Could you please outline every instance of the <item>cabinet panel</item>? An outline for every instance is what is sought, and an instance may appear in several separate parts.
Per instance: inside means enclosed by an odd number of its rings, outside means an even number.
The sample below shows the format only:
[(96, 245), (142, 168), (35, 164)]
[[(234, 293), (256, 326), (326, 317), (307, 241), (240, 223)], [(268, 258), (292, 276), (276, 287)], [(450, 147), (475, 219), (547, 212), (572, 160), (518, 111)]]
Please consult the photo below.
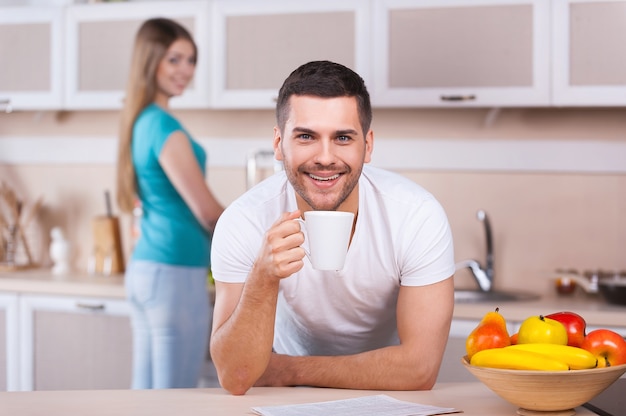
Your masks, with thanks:
[(129, 388), (131, 377), (131, 338), (130, 325), (128, 317), (97, 314), (85, 314), (70, 312), (46, 311), (34, 311), (33, 322), (33, 335), (36, 341), (34, 348), (34, 390), (98, 389)]
[[(350, 12), (271, 14), (259, 16), (229, 16), (226, 20), (226, 32), (227, 68), (226, 89), (231, 90), (249, 89), (254, 90), (277, 89), (291, 71), (301, 64), (313, 60), (331, 60), (355, 68), (354, 48), (356, 44), (354, 14)], [(265, 60), (265, 65), (260, 66), (244, 64), (251, 59)], [(321, 24), (334, 28), (328, 31), (319, 31)], [(287, 33), (297, 34), (299, 39), (295, 41), (292, 36), (283, 36)], [(280, 28), (280, 32), (270, 30), (266, 28)]]
[(626, 1), (622, 0), (585, 1), (567, 0), (555, 0), (553, 4), (553, 21), (554, 56), (553, 73), (554, 103), (558, 105), (626, 105), (626, 52), (623, 47), (623, 41), (626, 37)]
[[(465, 344), (467, 338), (471, 332), (480, 322), (480, 320), (464, 319), (453, 319), (448, 340), (437, 380), (437, 382), (473, 382), (477, 380), (470, 372), (466, 370), (461, 362), (461, 358), (466, 355), (466, 349)], [(520, 322), (511, 321), (506, 323), (509, 334), (513, 334), (517, 332), (519, 328)]]
[(137, 32), (143, 20), (139, 19), (131, 19), (123, 21), (84, 22), (78, 23), (78, 60), (76, 64), (79, 69), (77, 91), (121, 91), (125, 89), (129, 71), (132, 52), (132, 40)]
[(479, 320), (453, 319), (450, 330), (448, 340), (439, 372), (437, 382), (456, 382), (475, 381), (475, 377), (464, 368), (461, 362), (461, 357), (466, 356), (465, 341), (470, 332), (478, 325)]
[(626, 85), (626, 53), (620, 53), (623, 48), (626, 37), (626, 1), (617, 3), (582, 4), (570, 4), (570, 84), (574, 86), (593, 85)]
[(181, 2), (159, 2), (158, 7), (145, 3), (126, 3), (71, 6), (67, 8), (67, 21), (66, 36), (67, 44), (66, 67), (66, 107), (72, 109), (117, 109), (122, 107), (131, 59), (135, 35), (141, 24), (149, 18), (165, 16), (178, 22), (190, 31), (198, 47), (198, 60), (194, 79), (181, 97), (172, 98), (172, 107), (177, 108), (207, 107), (209, 103), (208, 80), (207, 82), (208, 42), (207, 29), (209, 17), (209, 9), (207, 1), (185, 1)]
[(50, 23), (25, 23), (0, 26), (0, 39), (5, 40), (0, 47), (0, 52), (5, 59), (3, 64), (0, 68), (0, 89), (4, 91), (27, 91), (50, 90), (52, 86), (50, 77), (51, 63), (50, 48), (48, 44), (50, 29)]
[(213, 106), (220, 108), (274, 108), (278, 91), (284, 80), (293, 70), (302, 64), (314, 60), (329, 60), (341, 63), (355, 70), (367, 80), (368, 71), (368, 26), (369, 6), (367, 2), (352, 0), (305, 2), (282, 1), (261, 2), (250, 0), (217, 0), (214, 4), (213, 36), (212, 77)]
[(5, 111), (27, 109), (39, 109), (60, 108), (62, 101), (61, 69), (62, 61), (62, 8), (24, 7), (2, 8), (0, 15), (0, 54), (2, 61), (0, 68), (0, 102), (7, 107)]
[(21, 390), (99, 389), (122, 389), (131, 387), (132, 335), (127, 305), (124, 301), (92, 298), (81, 298), (46, 296), (23, 296), (20, 302), (22, 355), (21, 360)]
[(549, 103), (549, 50), (545, 40), (549, 34), (549, 3), (544, 1), (480, 0), (467, 1), (451, 0), (434, 1), (428, 0), (382, 0), (374, 3), (374, 53), (377, 58), (374, 64), (375, 81), (374, 96), (375, 104), (385, 106), (498, 106), (545, 105)]
[(7, 363), (8, 359), (7, 354), (7, 344), (6, 311), (0, 305), (0, 391), (7, 391)]
[[(533, 47), (532, 38), (533, 12), (531, 4), (508, 6), (483, 6), (451, 8), (427, 8), (420, 10), (390, 10), (389, 15), (389, 83), (392, 88), (404, 88), (465, 87), (469, 85), (479, 87), (532, 86)], [(433, 43), (436, 39), (436, 50), (433, 54)]]
[(17, 315), (18, 311), (18, 297), (14, 294), (0, 294), (0, 391), (14, 391), (18, 389), (18, 361), (19, 359)]
[(468, 371), (464, 368), (460, 358), (467, 354), (466, 353), (465, 343), (466, 337), (452, 337), (451, 335), (447, 343), (437, 380), (438, 383), (447, 382), (471, 382), (476, 381), (476, 378)]

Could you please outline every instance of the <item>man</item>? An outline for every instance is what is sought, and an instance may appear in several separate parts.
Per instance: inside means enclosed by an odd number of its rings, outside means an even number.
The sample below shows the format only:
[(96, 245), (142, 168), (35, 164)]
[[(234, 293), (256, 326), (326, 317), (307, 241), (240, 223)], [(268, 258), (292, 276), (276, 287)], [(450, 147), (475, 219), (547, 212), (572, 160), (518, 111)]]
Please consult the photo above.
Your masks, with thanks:
[[(303, 64), (287, 78), (280, 90), (276, 109), (277, 125), (274, 129), (274, 150), (276, 159), (283, 162), (284, 170), (259, 184), (229, 206), (219, 220), (213, 239), (212, 270), (217, 285), (211, 351), (221, 385), (232, 394), (243, 394), (252, 386), (287, 386), (304, 385), (340, 388), (402, 390), (430, 389), (435, 383), (448, 335), (453, 309), (453, 245), (447, 218), (439, 203), (417, 184), (399, 175), (363, 165), (370, 162), (374, 137), (370, 127), (372, 116), (369, 95), (361, 77), (344, 66), (326, 60)], [(345, 267), (340, 271), (317, 271), (305, 258), (304, 237), (297, 219), (307, 210), (333, 210), (353, 212), (355, 216)]]

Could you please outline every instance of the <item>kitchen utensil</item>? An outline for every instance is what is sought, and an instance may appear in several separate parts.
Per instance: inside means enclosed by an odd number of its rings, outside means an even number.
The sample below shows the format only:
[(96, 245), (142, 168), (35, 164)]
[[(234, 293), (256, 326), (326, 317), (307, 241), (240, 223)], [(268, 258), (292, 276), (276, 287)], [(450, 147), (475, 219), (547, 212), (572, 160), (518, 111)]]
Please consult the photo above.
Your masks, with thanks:
[(575, 270), (558, 270), (555, 272), (550, 274), (550, 278), (555, 280), (555, 287), (557, 287), (558, 283), (564, 279), (568, 279), (570, 281), (575, 283), (576, 287), (580, 287), (587, 293), (593, 294), (598, 293), (598, 280), (597, 276), (589, 277), (585, 275), (580, 274)]
[(28, 264), (33, 264), (34, 262), (33, 256), (32, 256), (29, 244), (26, 238), (24, 230), (26, 230), (40, 209), (42, 204), (42, 198), (40, 197), (31, 208), (28, 214), (22, 222), (19, 228), (19, 236), (28, 260)]
[(246, 165), (246, 188), (249, 189), (272, 174), (282, 170), (282, 163), (275, 160), (274, 155), (274, 151), (271, 149), (261, 149), (259, 150), (253, 150), (248, 153)]
[(541, 415), (545, 412), (551, 416), (563, 416), (575, 414), (574, 408), (587, 402), (606, 389), (626, 372), (626, 364), (617, 366), (582, 370), (556, 371), (538, 371), (510, 370), (481, 367), (470, 365), (466, 356), (461, 359), (464, 367), (495, 393), (507, 401), (519, 407), (517, 413), (521, 415)]
[(619, 273), (615, 273), (612, 277), (603, 277), (598, 280), (598, 285), (599, 291), (605, 300), (611, 304), (622, 305), (626, 305), (626, 272)]
[[(19, 199), (15, 191), (4, 183), (0, 183), (0, 245), (2, 245), (0, 252), (0, 269), (13, 270), (29, 268), (35, 266), (35, 264), (25, 232), (41, 206), (41, 198), (32, 206), (28, 215), (24, 215), (24, 209), (25, 205), (21, 199)], [(19, 245), (26, 257), (26, 262), (19, 263), (17, 254)]]
[(122, 250), (119, 221), (118, 217), (100, 216), (92, 218), (92, 229), (94, 241), (93, 260), (93, 272), (108, 275), (120, 273), (124, 273), (124, 262)]
[(105, 196), (106, 216), (95, 216), (92, 221), (92, 230), (94, 242), (94, 247), (92, 257), (90, 260), (89, 272), (110, 275), (124, 272), (124, 262), (121, 239), (119, 219), (112, 214), (109, 191), (105, 191)]

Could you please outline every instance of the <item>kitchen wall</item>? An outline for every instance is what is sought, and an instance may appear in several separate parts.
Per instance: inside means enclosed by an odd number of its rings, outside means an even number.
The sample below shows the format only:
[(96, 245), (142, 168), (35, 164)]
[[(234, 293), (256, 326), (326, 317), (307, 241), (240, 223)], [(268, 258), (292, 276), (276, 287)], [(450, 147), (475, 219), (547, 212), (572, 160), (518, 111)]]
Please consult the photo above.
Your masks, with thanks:
[[(485, 209), (490, 217), (494, 234), (497, 288), (551, 291), (551, 284), (547, 276), (557, 267), (585, 269), (626, 269), (626, 175), (623, 170), (616, 172), (553, 172), (542, 170), (483, 169), (475, 166), (466, 168), (395, 169), (427, 188), (441, 201), (449, 216), (454, 236), (457, 261), (469, 257), (484, 261), (485, 241), (482, 225), (476, 219), (477, 209)], [(552, 108), (548, 109), (503, 109), (493, 120), (488, 109), (375, 109), (373, 127), (378, 145), (393, 140), (399, 156), (403, 154), (403, 144), (426, 139), (449, 145), (448, 153), (457, 158), (459, 141), (471, 146), (486, 141), (531, 143), (540, 154), (546, 143), (562, 143), (563, 160), (572, 157), (567, 148), (580, 144), (589, 146), (591, 158), (594, 147), (614, 143), (625, 144), (626, 119), (621, 108)], [(27, 231), (37, 257), (44, 266), (50, 264), (47, 254), (49, 228), (58, 225), (63, 228), (73, 246), (73, 267), (84, 272), (92, 245), (90, 222), (93, 216), (104, 214), (104, 189), (114, 190), (114, 163), (83, 164), (11, 163), (0, 164), (0, 179), (15, 188), (28, 205), (41, 195), (45, 203), (35, 226)], [(79, 112), (20, 112), (0, 115), (0, 153), (8, 139), (49, 138), (116, 137), (118, 112)], [(270, 147), (274, 120), (272, 111), (233, 111), (187, 110), (176, 113), (196, 137), (224, 139), (218, 143), (228, 143), (228, 139), (256, 139)], [(227, 205), (245, 190), (245, 169), (243, 158), (240, 166), (209, 166), (208, 181), (221, 201)], [(459, 272), (456, 279), (457, 287), (470, 287), (474, 285), (467, 273)], [(122, 217), (125, 251), (129, 252), (129, 219)], [(208, 148), (209, 155), (217, 150)], [(376, 144), (373, 157), (376, 162)]]

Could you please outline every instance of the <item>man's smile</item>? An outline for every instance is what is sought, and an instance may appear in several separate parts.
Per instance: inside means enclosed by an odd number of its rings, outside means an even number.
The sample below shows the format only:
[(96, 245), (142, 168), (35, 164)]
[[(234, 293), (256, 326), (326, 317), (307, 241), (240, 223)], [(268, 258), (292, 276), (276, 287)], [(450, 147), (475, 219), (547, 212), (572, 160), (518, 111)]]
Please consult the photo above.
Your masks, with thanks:
[(324, 177), (315, 175), (315, 174), (310, 173), (307, 175), (313, 179), (319, 181), (331, 181), (340, 177), (340, 174), (336, 174), (329, 177)]

